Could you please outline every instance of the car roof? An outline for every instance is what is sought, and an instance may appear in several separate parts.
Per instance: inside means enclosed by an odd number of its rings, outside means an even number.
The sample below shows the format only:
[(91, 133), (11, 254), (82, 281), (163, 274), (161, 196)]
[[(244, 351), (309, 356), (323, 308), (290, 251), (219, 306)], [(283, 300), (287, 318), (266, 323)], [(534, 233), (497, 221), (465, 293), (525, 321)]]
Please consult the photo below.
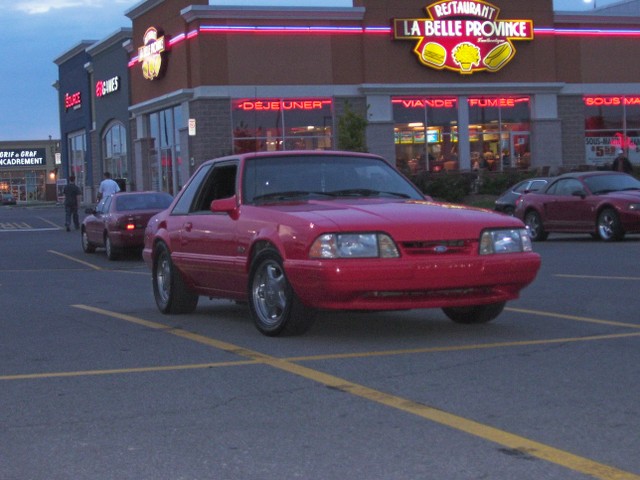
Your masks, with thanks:
[(288, 150), (284, 151), (252, 152), (221, 157), (211, 159), (203, 163), (214, 163), (232, 160), (245, 160), (255, 158), (275, 158), (304, 156), (308, 157), (345, 156), (367, 158), (374, 158), (384, 160), (384, 158), (378, 155), (367, 153), (336, 150)]
[(597, 170), (599, 171), (593, 171), (571, 172), (565, 173), (556, 177), (556, 179), (569, 178), (582, 178), (594, 176), (618, 175), (622, 174), (622, 172), (608, 171), (603, 171)]

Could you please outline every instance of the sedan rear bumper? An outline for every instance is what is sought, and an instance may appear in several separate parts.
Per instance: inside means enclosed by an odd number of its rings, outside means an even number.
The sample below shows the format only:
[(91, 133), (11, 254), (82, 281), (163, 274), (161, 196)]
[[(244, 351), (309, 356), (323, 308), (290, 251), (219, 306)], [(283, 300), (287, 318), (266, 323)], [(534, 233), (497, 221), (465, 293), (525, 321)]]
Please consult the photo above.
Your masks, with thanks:
[(519, 292), (534, 280), (541, 263), (539, 255), (535, 253), (492, 255), (474, 258), (453, 256), (434, 259), (398, 259), (297, 261), (291, 260), (284, 262), (287, 276), (294, 290), (304, 304), (320, 309), (383, 310), (469, 306), (502, 302), (518, 298)]

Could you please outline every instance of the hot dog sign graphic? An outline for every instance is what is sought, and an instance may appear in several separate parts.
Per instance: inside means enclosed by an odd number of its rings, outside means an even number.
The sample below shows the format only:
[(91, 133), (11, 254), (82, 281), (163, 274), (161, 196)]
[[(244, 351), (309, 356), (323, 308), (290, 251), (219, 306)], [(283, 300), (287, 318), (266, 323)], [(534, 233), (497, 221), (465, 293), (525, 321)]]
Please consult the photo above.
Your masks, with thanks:
[(446, 69), (466, 74), (482, 71), (496, 72), (503, 68), (515, 55), (516, 51), (512, 41), (533, 40), (533, 20), (499, 20), (500, 9), (494, 5), (480, 0), (463, 1), (459, 0), (443, 0), (425, 7), (429, 18), (393, 19), (394, 38), (398, 40), (412, 40), (417, 41), (414, 51), (422, 65), (440, 70)]

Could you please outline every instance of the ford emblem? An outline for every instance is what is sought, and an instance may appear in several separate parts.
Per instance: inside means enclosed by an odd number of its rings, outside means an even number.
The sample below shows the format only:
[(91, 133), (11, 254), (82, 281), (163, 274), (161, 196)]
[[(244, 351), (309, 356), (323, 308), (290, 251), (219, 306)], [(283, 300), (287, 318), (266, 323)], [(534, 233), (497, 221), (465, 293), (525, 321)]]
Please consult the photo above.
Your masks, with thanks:
[(448, 247), (444, 245), (439, 245), (433, 248), (436, 253), (444, 253), (448, 251)]

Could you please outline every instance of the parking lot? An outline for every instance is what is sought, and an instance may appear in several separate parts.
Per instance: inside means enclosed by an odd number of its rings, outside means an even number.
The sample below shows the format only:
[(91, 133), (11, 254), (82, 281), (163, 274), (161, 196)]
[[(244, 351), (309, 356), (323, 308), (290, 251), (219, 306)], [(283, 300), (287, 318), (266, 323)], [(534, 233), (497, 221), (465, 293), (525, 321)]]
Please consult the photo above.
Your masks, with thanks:
[(47, 479), (272, 479), (339, 480), (586, 479), (640, 479), (640, 316), (638, 312), (640, 284), (640, 236), (630, 234), (624, 242), (602, 243), (586, 235), (555, 235), (533, 246), (542, 256), (542, 268), (535, 282), (494, 321), (484, 325), (466, 326), (450, 322), (440, 310), (370, 313), (323, 313), (309, 333), (299, 337), (267, 338), (254, 329), (247, 307), (226, 301), (202, 299), (195, 313), (182, 316), (161, 315), (154, 304), (149, 271), (136, 255), (110, 263), (101, 250), (91, 255), (83, 254), (78, 232), (64, 232), (62, 208), (0, 207), (0, 325), (0, 480)]

